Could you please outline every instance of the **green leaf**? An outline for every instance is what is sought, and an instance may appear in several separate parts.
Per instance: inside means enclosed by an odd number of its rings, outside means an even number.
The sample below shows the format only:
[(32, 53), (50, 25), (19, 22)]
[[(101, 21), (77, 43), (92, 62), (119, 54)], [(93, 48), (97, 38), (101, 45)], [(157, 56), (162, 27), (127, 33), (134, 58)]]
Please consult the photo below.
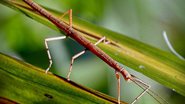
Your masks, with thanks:
[[(22, 61), (12, 58), (1, 53), (0, 54), (0, 77), (1, 75), (0, 82), (0, 103), (4, 102), (7, 100), (9, 103), (14, 102), (22, 104), (31, 104), (36, 103), (43, 104), (47, 103), (58, 104), (89, 104), (110, 104), (115, 103), (118, 101), (106, 95), (91, 89), (86, 88), (66, 79), (58, 76), (51, 73), (46, 74), (45, 71), (29, 64), (25, 63)], [(121, 103), (125, 104), (124, 102)]]
[[(84, 21), (74, 16), (73, 17), (73, 27), (75, 30), (79, 32), (85, 37), (91, 41), (94, 42), (104, 36), (112, 43), (108, 44), (102, 44), (98, 45), (100, 48), (113, 58), (124, 65), (125, 65), (137, 71), (142, 73), (147, 76), (164, 85), (169, 88), (173, 89), (177, 92), (184, 96), (185, 96), (185, 61), (181, 60), (172, 54), (156, 48), (138, 41), (128, 37), (123, 34), (120, 34), (101, 27), (92, 24)], [(20, 11), (29, 17), (49, 27), (58, 31), (58, 29), (50, 22), (35, 11), (32, 9), (22, 1), (18, 0), (1, 0), (0, 2), (12, 8), (16, 9)], [(56, 16), (60, 16), (63, 14), (51, 9), (47, 9), (54, 15)], [(63, 19), (62, 20), (66, 22), (68, 21), (67, 17)]]

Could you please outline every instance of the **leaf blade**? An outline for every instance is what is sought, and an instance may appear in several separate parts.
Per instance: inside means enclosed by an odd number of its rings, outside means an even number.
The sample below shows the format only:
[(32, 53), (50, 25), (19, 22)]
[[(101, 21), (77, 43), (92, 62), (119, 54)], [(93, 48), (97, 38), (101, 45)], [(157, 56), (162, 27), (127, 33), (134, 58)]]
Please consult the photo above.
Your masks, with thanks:
[[(1, 86), (0, 87), (1, 90), (0, 97), (6, 98), (16, 102), (17, 103), (24, 103), (28, 104), (39, 103), (60, 103), (58, 104), (65, 103), (75, 104), (77, 103), (81, 104), (82, 103), (86, 103), (91, 104), (96, 103), (105, 104), (103, 103), (110, 104), (115, 103), (118, 101), (117, 100), (99, 92), (95, 91), (91, 89), (88, 89), (75, 83), (70, 81), (70, 82), (63, 78), (58, 76), (51, 73), (45, 74), (44, 70), (38, 68), (29, 64), (25, 63), (21, 61), (7, 56), (0, 53), (0, 73), (1, 77), (0, 82)], [(124, 102), (121, 103), (125, 104)]]

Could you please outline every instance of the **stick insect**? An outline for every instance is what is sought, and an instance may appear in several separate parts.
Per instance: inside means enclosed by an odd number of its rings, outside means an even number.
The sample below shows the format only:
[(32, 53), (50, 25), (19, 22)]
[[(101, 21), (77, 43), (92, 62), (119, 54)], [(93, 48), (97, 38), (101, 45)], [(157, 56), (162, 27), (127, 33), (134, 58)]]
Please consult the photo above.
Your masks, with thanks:
[[(84, 54), (87, 50), (90, 51), (101, 59), (115, 70), (116, 77), (117, 81), (118, 89), (118, 94), (117, 96), (118, 104), (120, 104), (120, 75), (118, 74), (121, 74), (126, 81), (131, 81), (133, 82), (143, 89), (143, 92), (138, 95), (131, 103), (132, 104), (133, 104), (147, 92), (148, 93), (153, 97), (159, 102), (161, 102), (156, 98), (155, 98), (156, 94), (150, 90), (150, 88), (151, 86), (147, 84), (138, 78), (133, 75), (130, 74), (114, 60), (112, 58), (99, 48), (98, 49), (97, 45), (102, 42), (107, 43), (104, 41), (106, 41), (105, 37), (103, 37), (94, 44), (92, 43), (84, 37), (79, 34), (78, 32), (73, 29), (72, 24), (72, 11), (71, 9), (63, 14), (61, 17), (58, 17), (54, 16), (43, 8), (31, 0), (22, 0), (26, 3), (36, 11), (46, 18), (51, 22), (56, 25), (59, 29), (66, 33), (67, 36), (70, 37), (75, 40), (80, 44), (85, 47), (85, 50), (82, 51), (72, 57), (70, 66), (69, 71), (67, 77), (68, 80), (70, 80), (70, 75), (72, 71), (72, 66), (75, 59)], [(48, 46), (48, 42), (51, 41), (57, 40), (64, 39), (67, 37), (65, 36), (61, 36), (59, 37), (49, 38), (45, 39), (45, 45), (46, 47), (49, 60), (49, 66), (46, 70), (46, 74), (48, 72), (51, 67), (52, 63), (52, 60)], [(69, 24), (67, 24), (60, 20), (65, 14), (69, 14)], [(164, 101), (162, 98), (157, 95), (158, 97)]]

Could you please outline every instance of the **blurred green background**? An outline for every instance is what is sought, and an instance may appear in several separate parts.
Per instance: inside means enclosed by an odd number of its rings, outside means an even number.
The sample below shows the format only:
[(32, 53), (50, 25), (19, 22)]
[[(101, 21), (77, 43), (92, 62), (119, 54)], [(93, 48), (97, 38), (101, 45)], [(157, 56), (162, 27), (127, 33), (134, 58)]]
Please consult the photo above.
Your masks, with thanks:
[[(163, 38), (162, 33), (164, 29), (167, 33), (170, 41), (177, 52), (185, 57), (185, 12), (184, 0), (121, 0), (54, 0), (56, 1), (48, 0), (33, 0), (47, 7), (64, 12), (71, 8), (73, 9), (73, 15), (80, 17), (84, 20), (107, 28), (111, 30), (125, 34), (133, 38), (161, 49), (170, 52)], [(22, 14), (0, 4), (0, 52), (2, 52), (25, 61), (36, 66), (46, 69), (49, 63), (43, 40), (48, 37), (53, 37), (63, 35), (37, 22), (28, 18)], [(88, 52), (74, 62), (72, 75), (70, 79), (85, 86), (95, 89), (112, 96), (115, 97), (117, 92), (116, 79), (112, 69), (98, 58), (89, 52)], [(83, 50), (84, 48), (72, 40), (67, 39), (62, 41), (50, 42), (49, 45), (54, 63), (50, 71), (61, 76), (66, 77), (69, 68), (71, 57), (78, 52)], [(145, 81), (152, 86), (152, 90), (167, 100), (171, 104), (184, 104), (184, 97), (152, 80), (133, 70), (125, 66), (127, 70)], [(130, 103), (141, 91), (137, 86), (126, 82), (122, 79), (121, 94), (121, 99)], [(157, 102), (151, 97), (146, 94), (146, 95), (139, 100), (136, 104), (156, 104)]]

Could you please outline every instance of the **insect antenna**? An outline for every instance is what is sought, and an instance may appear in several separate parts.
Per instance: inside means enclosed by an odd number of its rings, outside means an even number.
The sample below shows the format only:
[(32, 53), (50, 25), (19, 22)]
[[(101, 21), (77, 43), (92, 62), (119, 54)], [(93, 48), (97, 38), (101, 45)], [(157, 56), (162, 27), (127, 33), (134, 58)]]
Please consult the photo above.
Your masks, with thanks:
[(145, 90), (147, 91), (145, 92), (147, 93), (153, 98), (160, 104), (169, 104), (166, 100), (156, 93), (150, 89), (147, 90), (146, 89), (148, 88), (148, 84), (147, 84), (135, 76), (134, 75), (130, 75), (132, 76), (132, 79), (131, 80), (137, 85), (144, 90)]

